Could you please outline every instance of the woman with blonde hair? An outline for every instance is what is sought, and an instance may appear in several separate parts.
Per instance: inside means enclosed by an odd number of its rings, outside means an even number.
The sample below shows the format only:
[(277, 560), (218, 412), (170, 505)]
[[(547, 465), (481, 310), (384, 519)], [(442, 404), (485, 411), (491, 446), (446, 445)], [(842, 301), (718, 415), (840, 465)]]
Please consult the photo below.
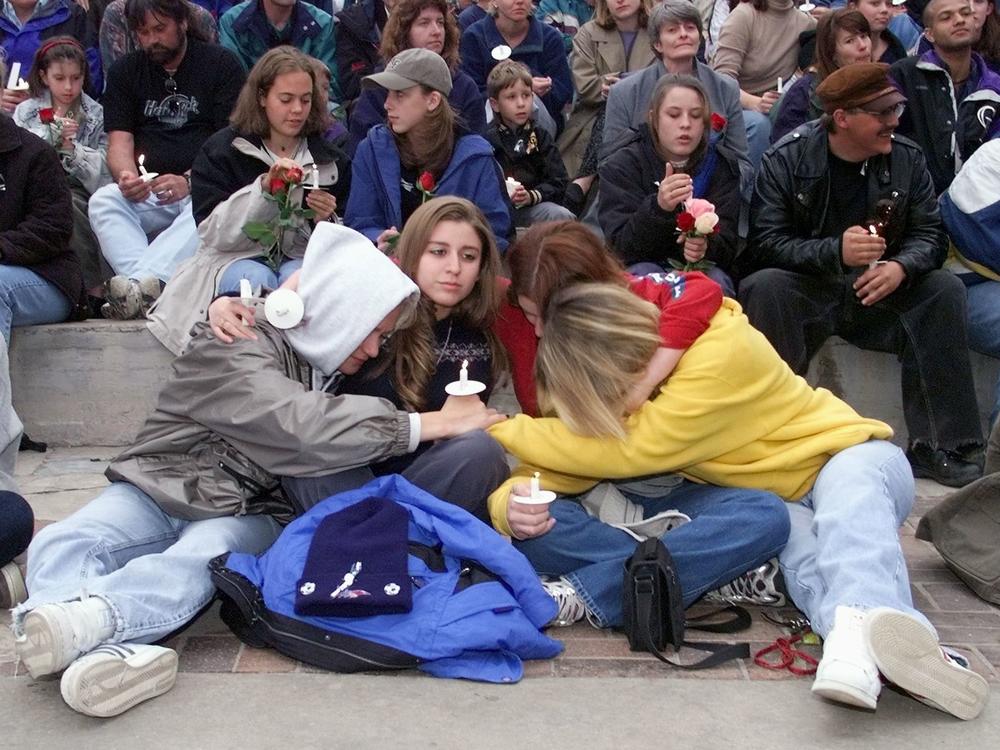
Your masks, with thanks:
[[(420, 47), (438, 53), (447, 64), (452, 76), (452, 89), (448, 97), (449, 103), (464, 126), (472, 133), (484, 133), (486, 126), (485, 101), (474, 81), (459, 69), (458, 49), (460, 34), (457, 24), (446, 0), (400, 0), (392, 8), (382, 34), (380, 53), (382, 60), (387, 61), (406, 49)], [(375, 87), (364, 90), (358, 98), (350, 115), (350, 129), (353, 147), (360, 143), (374, 125), (386, 123), (384, 104), (388, 93), (383, 89)], [(374, 72), (380, 72), (385, 66), (378, 66)]]
[(481, 135), (468, 133), (457, 121), (447, 98), (453, 87), (451, 72), (442, 56), (428, 49), (415, 47), (401, 52), (391, 59), (383, 72), (366, 77), (362, 83), (367, 87), (379, 87), (387, 92), (385, 103), (387, 125), (375, 125), (357, 148), (352, 170), (352, 188), (345, 214), (345, 223), (368, 237), (382, 249), (388, 249), (408, 219), (421, 204), (438, 195), (452, 195), (466, 198), (479, 207), (485, 216), (501, 251), (506, 250), (511, 221), (503, 176), (493, 157), (493, 149)]
[[(185, 349), (193, 323), (204, 319), (206, 307), (216, 293), (238, 291), (244, 277), (256, 288), (274, 289), (299, 267), (315, 222), (335, 219), (338, 204), (346, 200), (350, 179), (349, 160), (341, 151), (321, 137), (327, 125), (326, 96), (319, 83), (312, 59), (292, 47), (280, 46), (265, 53), (250, 72), (230, 118), (230, 125), (208, 139), (192, 165), (192, 205), (201, 243), (195, 255), (181, 264), (149, 314), (151, 332), (175, 354)], [(297, 217), (283, 235), (281, 247), (266, 248), (243, 231), (248, 222), (273, 223), (278, 220), (277, 194), (290, 192), (291, 201), (313, 213), (310, 219)], [(298, 170), (307, 185), (315, 179), (321, 188), (285, 187), (287, 176)]]
[[(967, 720), (977, 715), (988, 700), (988, 685), (962, 658), (941, 649), (929, 620), (913, 606), (898, 530), (912, 508), (915, 481), (903, 451), (887, 441), (892, 432), (886, 424), (862, 417), (828, 391), (813, 388), (791, 371), (733, 300), (726, 299), (707, 330), (688, 349), (650, 402), (635, 410), (628, 406), (627, 391), (642, 375), (657, 346), (656, 309), (615, 285), (586, 284), (565, 288), (551, 298), (544, 310), (545, 333), (538, 352), (538, 378), (541, 402), (555, 418), (534, 420), (520, 415), (491, 429), (491, 434), (524, 464), (490, 498), (491, 515), (497, 528), (529, 541), (518, 546), (537, 566), (562, 576), (591, 611), (604, 606), (592, 589), (614, 602), (622, 592), (589, 571), (599, 563), (619, 571), (633, 548), (594, 519), (564, 520), (566, 500), (556, 500), (550, 509), (517, 501), (528, 492), (525, 477), (542, 470), (546, 488), (570, 496), (588, 491), (599, 477), (620, 480), (672, 472), (694, 482), (772, 492), (786, 499), (789, 539), (779, 558), (788, 593), (826, 643), (811, 691), (838, 702), (874, 710), (881, 688), (879, 673), (931, 706)], [(718, 525), (714, 544), (741, 539), (748, 532), (741, 519), (729, 518)], [(686, 605), (700, 593), (683, 561), (676, 561)], [(663, 541), (677, 560), (678, 541), (691, 522), (666, 534)]]

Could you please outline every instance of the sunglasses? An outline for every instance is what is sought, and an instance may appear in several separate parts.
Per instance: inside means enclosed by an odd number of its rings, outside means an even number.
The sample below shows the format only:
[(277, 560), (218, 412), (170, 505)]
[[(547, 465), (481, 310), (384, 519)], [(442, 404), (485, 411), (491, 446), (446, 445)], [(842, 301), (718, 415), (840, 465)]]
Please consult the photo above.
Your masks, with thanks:
[(906, 102), (901, 102), (879, 111), (875, 111), (862, 108), (856, 108), (852, 111), (868, 114), (877, 118), (883, 122), (891, 121), (893, 119), (901, 117), (906, 107)]

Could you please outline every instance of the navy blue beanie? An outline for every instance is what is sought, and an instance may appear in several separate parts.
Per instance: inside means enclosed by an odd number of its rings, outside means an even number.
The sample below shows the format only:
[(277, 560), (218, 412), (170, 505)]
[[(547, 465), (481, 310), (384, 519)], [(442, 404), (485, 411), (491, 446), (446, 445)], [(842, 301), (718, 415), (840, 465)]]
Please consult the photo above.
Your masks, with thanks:
[(412, 607), (412, 589), (407, 567), (409, 514), (402, 506), (388, 499), (371, 497), (324, 517), (316, 529), (296, 592), (295, 611), (300, 615), (330, 617), (358, 617), (409, 612)]

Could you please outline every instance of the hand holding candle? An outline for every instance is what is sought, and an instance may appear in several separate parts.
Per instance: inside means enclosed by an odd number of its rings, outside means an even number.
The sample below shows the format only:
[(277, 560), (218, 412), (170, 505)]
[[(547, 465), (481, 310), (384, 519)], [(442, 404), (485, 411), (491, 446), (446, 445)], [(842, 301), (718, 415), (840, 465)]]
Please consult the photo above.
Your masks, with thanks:
[(150, 182), (158, 176), (157, 172), (148, 172), (144, 166), (145, 154), (140, 154), (137, 161), (138, 165), (140, 178), (145, 182)]
[(469, 379), (468, 374), (468, 360), (463, 360), (459, 375), (459, 380), (448, 384), (445, 389), (448, 394), (452, 396), (474, 396), (484, 391), (487, 387), (481, 382)]

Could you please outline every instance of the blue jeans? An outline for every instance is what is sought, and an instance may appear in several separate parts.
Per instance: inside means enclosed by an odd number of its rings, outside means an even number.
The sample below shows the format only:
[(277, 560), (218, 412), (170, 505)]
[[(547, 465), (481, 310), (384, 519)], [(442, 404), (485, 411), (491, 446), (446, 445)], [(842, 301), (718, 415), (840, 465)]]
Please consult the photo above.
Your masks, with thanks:
[(769, 147), (772, 125), (768, 115), (752, 110), (742, 110), (745, 125), (748, 144), (748, 156), (755, 172), (758, 170), (762, 156)]
[[(666, 495), (658, 498), (629, 497), (643, 507), (647, 518), (669, 509), (676, 509), (688, 515), (691, 521), (666, 533), (662, 538), (675, 561), (686, 608), (705, 593), (776, 556), (785, 544), (789, 530), (788, 514), (781, 499), (769, 492), (703, 485), (683, 480)], [(633, 537), (592, 517), (575, 500), (557, 499), (549, 508), (557, 522), (545, 535), (524, 541), (515, 541), (515, 545), (541, 574), (564, 576), (583, 599), (595, 621), (605, 628), (623, 625), (622, 592), (624, 565), (638, 545)]]
[(6, 565), (27, 548), (31, 540), (33, 532), (34, 518), (30, 505), (19, 495), (14, 492), (6, 491), (0, 491), (0, 567)]
[(256, 554), (270, 547), (282, 528), (269, 516), (253, 515), (188, 522), (165, 514), (145, 493), (129, 483), (117, 482), (104, 489), (94, 500), (64, 520), (43, 528), (28, 547), (28, 600), (14, 610), (14, 627), (18, 629), (28, 611), (45, 604), (71, 601), (86, 596), (98, 596), (110, 605), (115, 621), (115, 632), (109, 642), (156, 642), (193, 619), (213, 598), (215, 590), (206, 564), (214, 557), (230, 550)]
[(70, 302), (59, 289), (27, 267), (8, 265), (0, 265), (0, 332), (8, 344), (10, 340), (10, 329), (15, 326), (24, 326), (65, 321), (71, 312)]
[(136, 279), (153, 276), (165, 282), (170, 279), (180, 262), (194, 255), (199, 245), (199, 238), (192, 212), (190, 195), (177, 203), (162, 205), (153, 193), (144, 201), (136, 203), (125, 198), (116, 184), (111, 183), (97, 190), (90, 199), (88, 212), (91, 224), (105, 258), (116, 274)]
[[(963, 280), (973, 276), (971, 284), (966, 280), (968, 326), (969, 345), (970, 349), (994, 358), (1000, 358), (1000, 282), (990, 280), (971, 274), (963, 276)], [(995, 423), (1000, 410), (1000, 379), (995, 386), (994, 403), (991, 410), (990, 423)]]
[(223, 273), (219, 281), (217, 293), (221, 294), (229, 292), (239, 292), (241, 279), (246, 278), (254, 288), (269, 289), (275, 289), (297, 270), (302, 267), (302, 259), (287, 259), (279, 266), (277, 274), (263, 260), (249, 259), (241, 259), (230, 264)]
[(905, 561), (897, 531), (910, 512), (914, 497), (914, 480), (910, 466), (901, 449), (886, 441), (871, 440), (840, 451), (829, 460), (820, 472), (811, 491), (799, 501), (786, 504), (792, 525), (787, 544), (779, 559), (789, 593), (797, 606), (807, 615), (815, 632), (825, 638), (833, 625), (835, 608), (840, 604), (865, 610), (876, 607), (889, 607), (906, 612), (918, 618), (933, 631), (929, 621), (913, 607)]

